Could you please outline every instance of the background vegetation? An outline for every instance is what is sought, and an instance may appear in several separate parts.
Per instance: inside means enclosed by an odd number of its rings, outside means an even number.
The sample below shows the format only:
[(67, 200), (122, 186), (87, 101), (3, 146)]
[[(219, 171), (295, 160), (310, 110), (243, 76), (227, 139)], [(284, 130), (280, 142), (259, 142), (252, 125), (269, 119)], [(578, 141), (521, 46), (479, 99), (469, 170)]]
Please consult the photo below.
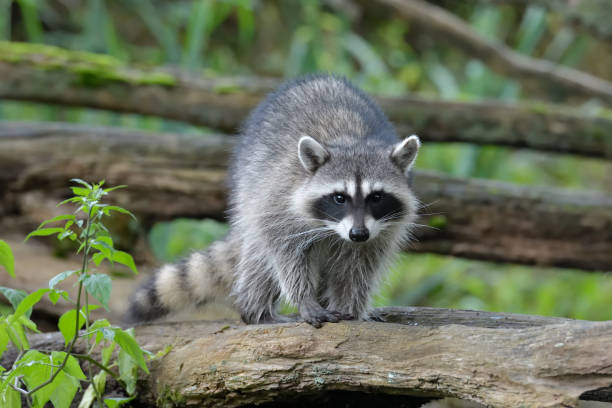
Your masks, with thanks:
[[(412, 92), (454, 100), (495, 99), (512, 102), (543, 100), (572, 103), (585, 114), (609, 113), (597, 99), (578, 100), (555, 89), (542, 90), (493, 72), (484, 61), (469, 58), (453, 46), (452, 40), (441, 43), (376, 2), (331, 0), (271, 0), (179, 1), (131, 0), (126, 1), (90, 0), (0, 0), (0, 40), (21, 41), (58, 45), (65, 48), (109, 54), (125, 62), (146, 65), (163, 65), (215, 76), (250, 75), (288, 77), (316, 71), (329, 71), (347, 76), (369, 92), (394, 96)], [(402, 255), (376, 301), (380, 305), (426, 305), (563, 316), (588, 319), (612, 319), (612, 278), (610, 274), (484, 263), (431, 255)], [(520, 53), (576, 67), (612, 81), (610, 43), (561, 23), (562, 14), (544, 8), (536, 2), (442, 1), (435, 2), (464, 19), (483, 36), (503, 42)], [(456, 176), (490, 178), (517, 183), (612, 192), (612, 166), (603, 160), (488, 146), (428, 143), (418, 158), (417, 168), (442, 171)], [(0, 100), (0, 120), (52, 120), (193, 133), (205, 136), (210, 130), (150, 117)], [(155, 226), (148, 237), (157, 259), (167, 261), (193, 248), (204, 247), (226, 227), (210, 221), (180, 220)]]

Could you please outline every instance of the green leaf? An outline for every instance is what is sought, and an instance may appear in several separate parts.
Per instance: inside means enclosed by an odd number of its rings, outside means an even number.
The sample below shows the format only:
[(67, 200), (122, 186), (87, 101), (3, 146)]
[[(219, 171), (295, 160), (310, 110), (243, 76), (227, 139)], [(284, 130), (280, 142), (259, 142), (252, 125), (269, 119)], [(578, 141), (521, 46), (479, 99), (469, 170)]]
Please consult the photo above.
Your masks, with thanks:
[[(90, 408), (95, 400), (96, 396), (93, 386), (90, 384), (86, 389), (81, 398), (81, 400), (77, 408)], [(102, 372), (98, 373), (101, 374)]]
[[(56, 408), (64, 407), (68, 407), (73, 399), (76, 392), (79, 387), (79, 379), (86, 379), (77, 361), (73, 356), (69, 356), (64, 370), (57, 375), (53, 381), (36, 392), (32, 395), (34, 407), (43, 407), (50, 399)], [(62, 363), (67, 353), (62, 352), (54, 352), (49, 356), (35, 350), (30, 350), (17, 362), (15, 371), (22, 376), (29, 390), (40, 385), (48, 380), (55, 369), (50, 366), (52, 365), (58, 366)]]
[(109, 215), (110, 211), (114, 211), (131, 216), (136, 221), (136, 217), (129, 211), (121, 207), (112, 205), (111, 205), (104, 207), (103, 211), (105, 215)]
[(0, 406), (8, 408), (21, 408), (21, 397), (19, 393), (11, 388), (7, 385), (3, 390), (0, 384), (0, 389), (2, 389), (2, 392), (0, 392)]
[(87, 197), (90, 193), (91, 190), (85, 188), (79, 187), (70, 187), (74, 195), (75, 194), (77, 196)]
[(77, 178), (72, 178), (74, 179), (70, 179), (70, 181), (80, 184), (91, 190), (92, 188), (93, 190), (93, 186), (85, 181), (81, 179)]
[(134, 394), (135, 391), (138, 373), (138, 367), (136, 363), (124, 349), (120, 349), (117, 359), (119, 368), (120, 379), (124, 382), (126, 389), (127, 393), (130, 395)]
[(0, 266), (3, 266), (11, 277), (15, 277), (14, 268), (14, 257), (11, 249), (9, 245), (4, 241), (0, 239)]
[(113, 242), (111, 237), (107, 236), (100, 236), (91, 242), (92, 248), (97, 249), (100, 255), (94, 254), (93, 260), (98, 266), (104, 258), (109, 259), (112, 263), (112, 258), (115, 251), (113, 247)]
[(112, 351), (113, 353), (116, 344), (115, 342), (111, 342), (108, 346), (104, 347), (101, 354), (102, 358), (102, 364), (107, 366), (112, 356)]
[(29, 343), (25, 332), (24, 327), (19, 320), (13, 321), (9, 318), (10, 325), (10, 329), (8, 332), (12, 342), (19, 348), (24, 350), (29, 349)]
[(59, 299), (62, 296), (65, 300), (69, 300), (69, 296), (67, 291), (61, 290), (53, 289), (48, 295), (51, 302), (55, 305)]
[(68, 214), (64, 215), (60, 215), (44, 221), (39, 225), (37, 229), (39, 229), (48, 224), (51, 223), (59, 221), (68, 220), (74, 221), (75, 220), (75, 216), (71, 214)]
[[(78, 360), (74, 356), (70, 355), (63, 370), (68, 374), (77, 379), (82, 380), (86, 380), (87, 378), (83, 372), (80, 366)], [(66, 356), (65, 352), (58, 351), (54, 351), (52, 354), (53, 360), (58, 362), (62, 362)]]
[(6, 329), (6, 324), (4, 324), (6, 323), (0, 324), (0, 358), (8, 346), (9, 339), (9, 336)]
[(39, 302), (43, 295), (51, 291), (51, 289), (45, 288), (41, 288), (30, 294), (23, 299), (19, 304), (12, 318), (16, 319), (20, 316), (25, 314), (29, 317), (31, 314), (31, 310), (34, 305)]
[(103, 337), (108, 340), (110, 341), (114, 341), (115, 337), (115, 333), (114, 328), (102, 328)]
[[(75, 309), (71, 309), (64, 313), (60, 318), (58, 323), (58, 327), (63, 336), (65, 340), (65, 345), (67, 345), (74, 337), (76, 333), (76, 318), (77, 314)], [(85, 323), (85, 319), (79, 318), (79, 325), (78, 329), (80, 330)]]
[(111, 250), (114, 249), (113, 246), (114, 244), (112, 238), (109, 236), (99, 236), (98, 238), (97, 236), (97, 241), (101, 242), (101, 243), (105, 244), (106, 248), (111, 249)]
[(128, 267), (136, 274), (138, 274), (138, 271), (135, 264), (132, 256), (124, 251), (116, 250), (113, 254), (111, 259), (115, 262), (122, 264)]
[[(71, 309), (64, 313), (60, 318), (58, 323), (58, 327), (63, 336), (65, 340), (65, 345), (67, 345), (74, 337), (76, 333), (76, 309)], [(84, 326), (86, 321), (85, 306), (83, 306), (80, 311), (79, 324), (78, 331)], [(88, 310), (91, 311), (100, 307), (96, 305), (88, 305)]]
[(93, 255), (92, 258), (93, 261), (96, 266), (99, 266), (103, 260), (107, 258), (102, 252), (98, 252)]
[(131, 328), (129, 331), (125, 331), (120, 328), (114, 328), (114, 332), (115, 334), (114, 338), (117, 343), (134, 361), (137, 365), (147, 373), (149, 373), (148, 369), (145, 362), (143, 352), (141, 348), (136, 341), (131, 332)]
[(117, 408), (131, 401), (136, 397), (134, 396), (127, 398), (114, 397), (116, 398), (105, 398), (104, 401), (108, 408)]
[(63, 232), (65, 230), (62, 228), (41, 228), (43, 229), (38, 229), (32, 232), (26, 237), (25, 241), (27, 241), (30, 237), (35, 236), (47, 236)]
[(95, 334), (95, 343), (97, 344), (101, 341), (103, 337), (102, 328), (110, 326), (110, 322), (106, 319), (97, 319), (89, 328), (89, 332), (90, 332), (89, 336), (90, 340)]
[(25, 345), (22, 341), (22, 337), (20, 331), (23, 332), (23, 329), (19, 322), (9, 322), (6, 318), (2, 323), (2, 328), (5, 332), (10, 340), (17, 349), (22, 350), (27, 349), (27, 338)]
[(16, 310), (21, 301), (27, 297), (27, 293), (25, 291), (21, 290), (4, 287), (0, 287), (0, 293), (2, 293), (11, 304), (14, 310)]
[(128, 186), (126, 185), (118, 185), (120, 186), (116, 186), (104, 189), (104, 192), (108, 193), (118, 189), (126, 188)]
[(99, 301), (104, 307), (108, 312), (108, 301), (110, 296), (112, 285), (111, 279), (108, 275), (104, 274), (92, 274), (84, 277), (83, 282), (85, 287), (87, 291)]
[(49, 287), (50, 289), (54, 289), (56, 285), (66, 279), (73, 274), (79, 271), (77, 270), (68, 270), (70, 271), (65, 271), (55, 276), (49, 280)]
[(70, 198), (65, 200), (57, 204), (57, 208), (58, 207), (64, 204), (69, 203), (83, 202), (83, 197), (72, 197)]
[[(77, 408), (88, 408), (92, 405), (95, 400), (96, 396), (93, 386), (90, 384), (85, 391), (81, 400)], [(106, 383), (107, 374), (105, 371), (101, 371), (93, 377), (93, 382), (97, 390), (103, 395), (105, 389)]]
[(18, 320), (19, 320), (19, 324), (20, 323), (27, 328), (36, 333), (40, 333), (41, 332), (37, 329), (37, 325), (31, 320), (25, 316), (20, 316)]
[[(24, 376), (23, 379), (29, 389), (32, 389), (45, 382), (50, 378), (52, 370), (50, 364), (54, 363), (51, 357), (35, 350), (29, 350), (19, 361), (17, 370), (19, 374)], [(54, 391), (58, 383), (54, 381), (39, 390), (32, 395), (33, 405), (37, 407), (43, 407), (45, 403), (49, 400)]]
[(62, 371), (56, 377), (52, 383), (55, 387), (52, 394), (50, 396), (50, 400), (55, 408), (66, 408), (70, 406), (80, 386), (80, 382), (72, 376)]

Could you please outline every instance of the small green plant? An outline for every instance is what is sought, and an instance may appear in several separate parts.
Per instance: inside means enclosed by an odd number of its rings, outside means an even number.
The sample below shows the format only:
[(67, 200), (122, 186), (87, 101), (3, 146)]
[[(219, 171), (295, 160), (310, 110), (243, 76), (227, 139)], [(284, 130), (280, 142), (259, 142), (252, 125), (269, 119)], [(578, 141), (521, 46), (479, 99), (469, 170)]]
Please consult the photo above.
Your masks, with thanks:
[[(111, 279), (108, 275), (92, 270), (93, 266), (99, 266), (104, 260), (124, 265), (137, 274), (132, 255), (114, 248), (112, 239), (102, 219), (114, 212), (133, 215), (123, 208), (101, 203), (102, 199), (112, 191), (121, 187), (103, 188), (104, 181), (93, 185), (79, 179), (73, 179), (78, 186), (70, 187), (75, 195), (58, 205), (70, 203), (77, 206), (75, 213), (57, 216), (44, 222), (25, 238), (56, 235), (59, 240), (69, 239), (79, 244), (77, 252), (82, 254), (82, 265), (80, 269), (62, 272), (50, 280), (48, 288), (41, 288), (29, 294), (15, 289), (0, 287), (0, 291), (12, 305), (14, 312), (0, 317), (0, 357), (6, 349), (10, 341), (19, 353), (12, 366), (7, 369), (0, 366), (0, 406), (6, 408), (21, 407), (24, 401), (28, 407), (44, 407), (49, 400), (55, 408), (69, 407), (83, 384), (88, 384), (78, 407), (85, 408), (93, 406), (114, 408), (119, 406), (134, 398), (138, 368), (148, 373), (145, 357), (153, 357), (138, 345), (132, 331), (111, 325), (107, 319), (90, 320), (90, 312), (100, 307), (90, 303), (90, 296), (94, 297), (107, 311), (111, 288)], [(62, 297), (74, 306), (60, 317), (58, 327), (65, 340), (64, 351), (37, 350), (30, 348), (26, 331), (38, 332), (36, 325), (30, 318), (32, 307), (46, 295), (54, 305)], [(123, 384), (130, 398), (104, 398), (106, 380), (109, 375)], [(0, 241), (0, 264), (14, 277), (14, 260), (10, 247), (4, 241)], [(73, 278), (78, 286), (76, 299), (71, 299), (67, 292), (56, 288), (57, 284), (69, 278)], [(85, 353), (76, 353), (75, 345), (80, 338), (86, 343)], [(63, 223), (63, 227), (49, 227), (58, 223)], [(101, 362), (94, 358), (100, 352)], [(112, 351), (119, 348), (115, 359)], [(87, 369), (85, 374), (79, 362)]]

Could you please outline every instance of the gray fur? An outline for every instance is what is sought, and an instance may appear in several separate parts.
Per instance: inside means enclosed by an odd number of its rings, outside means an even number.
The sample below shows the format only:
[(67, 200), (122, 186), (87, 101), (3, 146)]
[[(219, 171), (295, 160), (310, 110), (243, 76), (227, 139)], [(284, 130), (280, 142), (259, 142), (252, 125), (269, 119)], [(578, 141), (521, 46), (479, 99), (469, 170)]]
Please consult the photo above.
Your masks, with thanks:
[[(198, 274), (188, 270), (195, 264), (187, 260), (185, 268), (163, 270), (154, 278), (186, 293), (178, 299), (166, 293), (167, 302), (160, 298), (157, 303), (167, 311), (188, 301), (197, 303), (231, 290), (229, 294), (245, 322), (252, 324), (287, 320), (276, 311), (281, 298), (296, 306), (302, 319), (318, 327), (322, 322), (353, 318), (366, 319), (370, 297), (388, 263), (409, 235), (417, 205), (408, 183), (411, 168), (419, 147), (417, 136), (402, 145), (389, 121), (375, 102), (344, 79), (325, 75), (314, 75), (287, 82), (263, 101), (251, 114), (244, 126), (230, 168), (230, 233), (228, 238), (196, 256)], [(324, 219), (313, 215), (313, 207), (318, 200), (335, 200), (323, 204), (343, 206), (342, 221), (331, 216)], [(373, 190), (384, 192), (385, 202), (403, 210), (372, 218), (374, 201), (381, 198)], [(137, 318), (147, 318), (151, 313), (144, 309), (152, 303), (140, 301), (151, 298), (137, 292), (132, 303), (132, 313)], [(213, 283), (213, 276), (224, 276), (205, 293), (195, 293), (194, 274)], [(361, 231), (369, 225), (370, 230), (365, 242), (352, 242), (347, 231), (355, 227)], [(165, 290), (158, 282), (143, 289)], [(172, 275), (179, 283), (167, 279)]]

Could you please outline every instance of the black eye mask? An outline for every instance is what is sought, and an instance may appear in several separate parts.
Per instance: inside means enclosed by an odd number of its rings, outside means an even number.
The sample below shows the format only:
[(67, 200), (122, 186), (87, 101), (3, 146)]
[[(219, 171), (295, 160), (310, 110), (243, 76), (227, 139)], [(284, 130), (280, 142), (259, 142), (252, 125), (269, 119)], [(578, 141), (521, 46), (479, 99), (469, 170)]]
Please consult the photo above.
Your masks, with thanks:
[(314, 201), (312, 205), (312, 213), (319, 219), (329, 220), (338, 222), (351, 213), (357, 213), (364, 210), (364, 208), (359, 208), (359, 205), (365, 205), (365, 212), (370, 214), (377, 220), (395, 215), (399, 215), (404, 211), (404, 207), (400, 200), (392, 194), (381, 192), (373, 192), (367, 196), (364, 203), (353, 202), (350, 196), (343, 193), (335, 193), (324, 196)]

